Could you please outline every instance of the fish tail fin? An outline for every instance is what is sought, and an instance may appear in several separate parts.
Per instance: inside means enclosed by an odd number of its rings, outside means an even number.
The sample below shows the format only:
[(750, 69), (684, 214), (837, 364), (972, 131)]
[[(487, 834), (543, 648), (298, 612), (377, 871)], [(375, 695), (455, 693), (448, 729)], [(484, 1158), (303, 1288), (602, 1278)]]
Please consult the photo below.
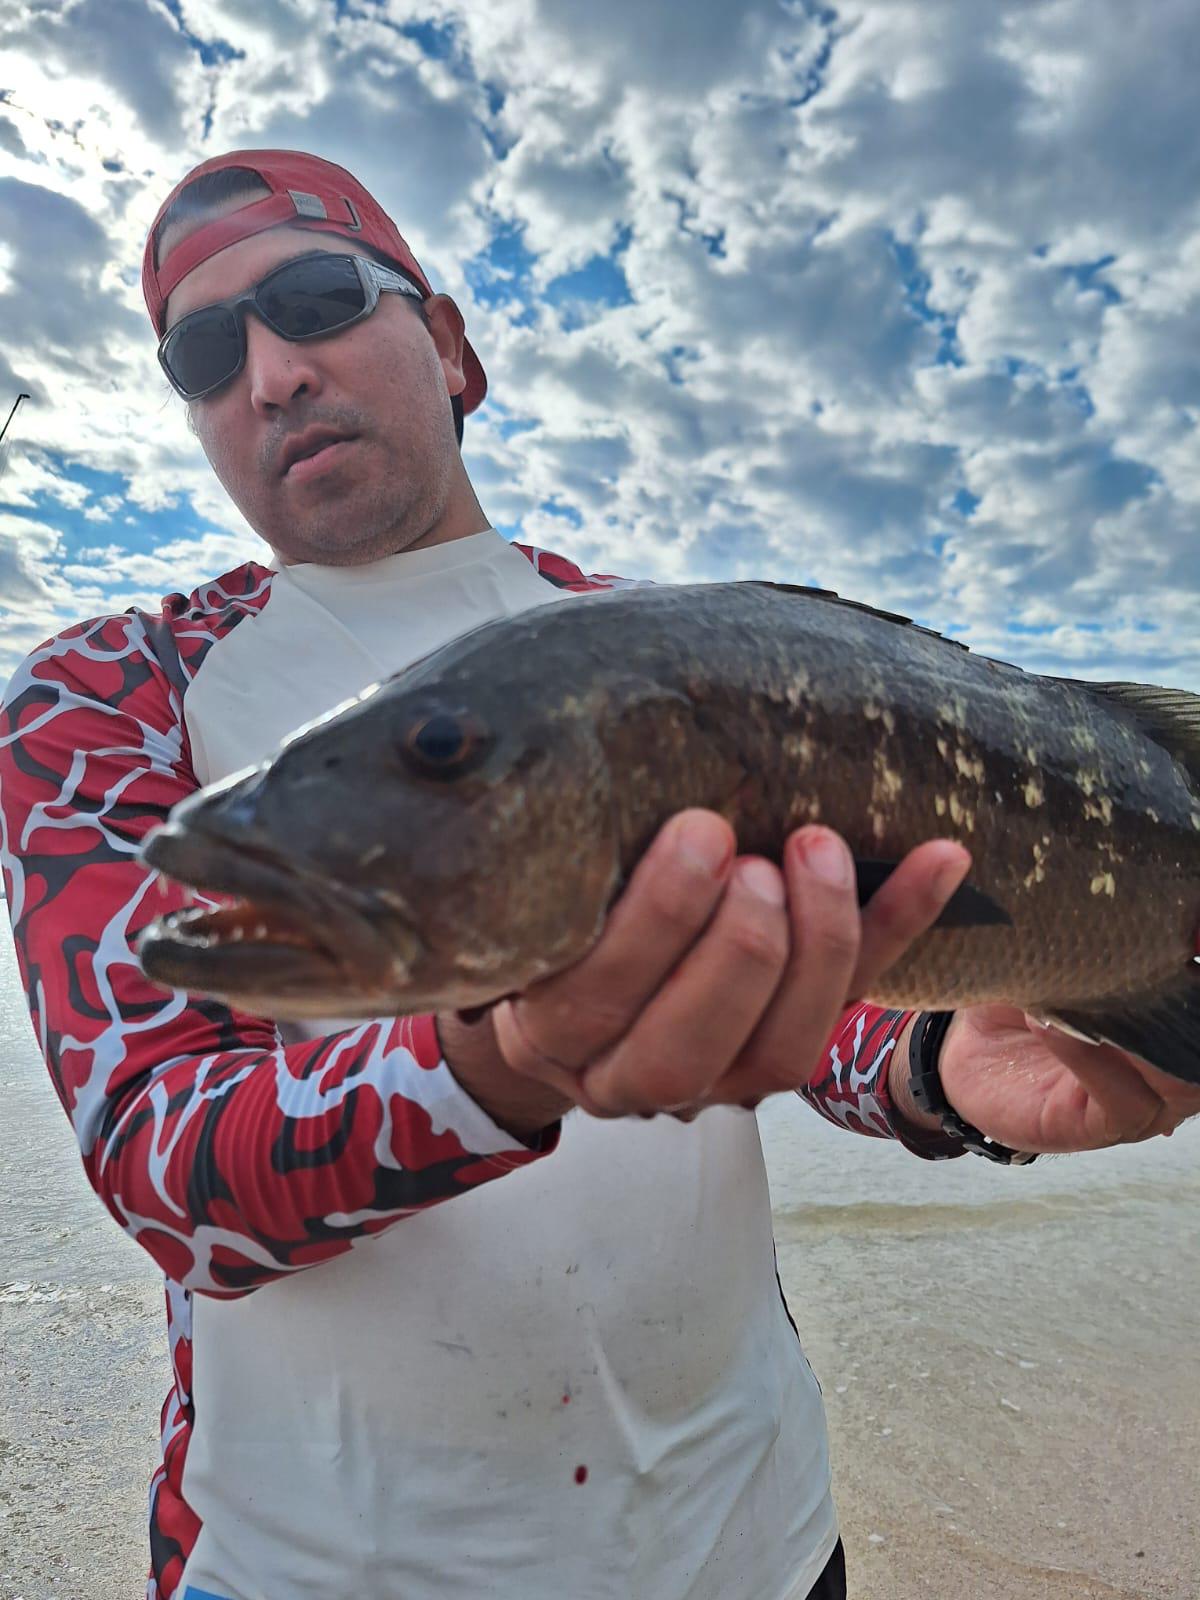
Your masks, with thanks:
[(1047, 1020), (1061, 1025), (1068, 1031), (1095, 1042), (1108, 1042), (1136, 1055), (1169, 1075), (1200, 1086), (1200, 957), (1187, 968), (1180, 983), (1155, 996), (1136, 997), (1124, 1002), (1112, 1002), (1098, 1010), (1047, 1010), (1044, 1014)]
[(1200, 695), (1182, 690), (1125, 682), (1085, 682), (1074, 680), (1075, 685), (1123, 707), (1134, 715), (1149, 737), (1165, 748), (1181, 762), (1196, 784), (1200, 788)]

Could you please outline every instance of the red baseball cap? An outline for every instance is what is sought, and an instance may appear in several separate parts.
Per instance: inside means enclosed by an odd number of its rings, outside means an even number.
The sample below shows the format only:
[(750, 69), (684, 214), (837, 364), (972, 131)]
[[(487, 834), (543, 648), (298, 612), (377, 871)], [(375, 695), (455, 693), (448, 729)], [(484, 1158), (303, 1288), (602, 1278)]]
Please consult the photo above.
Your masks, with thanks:
[[(187, 273), (220, 250), (254, 234), (285, 223), (339, 234), (375, 247), (394, 261), (430, 296), (434, 293), (416, 258), (390, 218), (361, 184), (344, 168), (308, 153), (285, 150), (240, 150), (227, 153), (198, 165), (177, 184), (160, 208), (150, 228), (143, 257), (142, 286), (148, 310), (159, 337), (165, 332), (165, 309), (168, 296)], [(271, 194), (200, 226), (179, 244), (162, 267), (155, 266), (154, 237), (161, 220), (180, 192), (198, 177), (227, 168), (246, 168), (256, 173), (269, 188)], [(487, 378), (471, 344), (464, 342), (464, 369), (467, 382), (462, 398), (464, 415), (475, 410), (486, 396)]]

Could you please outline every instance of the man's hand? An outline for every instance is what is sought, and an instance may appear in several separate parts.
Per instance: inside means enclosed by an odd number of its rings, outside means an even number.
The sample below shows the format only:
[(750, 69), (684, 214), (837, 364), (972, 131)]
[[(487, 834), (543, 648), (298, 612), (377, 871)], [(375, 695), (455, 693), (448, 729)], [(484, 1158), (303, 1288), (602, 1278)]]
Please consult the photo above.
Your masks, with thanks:
[(1113, 1045), (1091, 1045), (1033, 1021), (1018, 1009), (997, 1004), (967, 1009), (957, 1013), (941, 1046), (940, 1073), (948, 1101), (964, 1120), (1010, 1148), (1039, 1153), (1091, 1150), (1168, 1134), (1188, 1118), (1200, 1114), (1200, 1088), (1166, 1075)]
[(452, 1018), (438, 1019), (444, 1050), (458, 1080), (502, 1124), (524, 1137), (576, 1105), (600, 1117), (666, 1111), (687, 1116), (710, 1104), (748, 1105), (806, 1082), (847, 1004), (870, 992), (871, 985), (936, 918), (969, 869), (969, 852), (952, 841), (930, 841), (909, 854), (860, 914), (852, 858), (843, 840), (827, 828), (806, 826), (787, 840), (782, 871), (759, 857), (736, 859), (733, 829), (715, 813), (688, 810), (665, 825), (613, 909), (598, 944), (574, 967), (497, 1006), (473, 1029)]

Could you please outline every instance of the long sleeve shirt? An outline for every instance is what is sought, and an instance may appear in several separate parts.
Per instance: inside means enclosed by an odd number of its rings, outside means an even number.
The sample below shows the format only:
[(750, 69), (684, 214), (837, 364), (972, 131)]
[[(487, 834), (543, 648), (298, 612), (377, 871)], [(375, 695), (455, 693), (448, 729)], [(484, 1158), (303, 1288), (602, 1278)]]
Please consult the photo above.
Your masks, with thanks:
[[(711, 1112), (695, 1126), (569, 1123), (532, 1151), (500, 1128), (455, 1082), (429, 1016), (329, 1026), (314, 1036), (146, 981), (132, 950), (141, 927), (183, 900), (138, 861), (140, 841), (195, 787), (265, 754), (275, 739), (428, 648), (473, 621), (622, 582), (490, 533), (358, 569), (242, 567), (150, 613), (104, 617), (70, 628), (31, 654), (9, 684), (0, 721), (0, 848), (16, 945), (35, 1030), (97, 1195), (165, 1273), (173, 1381), (162, 1411), (162, 1458), (151, 1491), (151, 1600), (169, 1600), (186, 1583), (237, 1600), (273, 1593), (425, 1596), (479, 1580), (471, 1561), (496, 1545), (498, 1523), (482, 1516), (478, 1547), (427, 1531), (468, 1495), (492, 1494), (500, 1518), (542, 1502), (526, 1547), (510, 1550), (515, 1596), (533, 1568), (553, 1573), (545, 1593), (736, 1595), (719, 1553), (739, 1543), (737, 1496), (700, 1497), (722, 1534), (716, 1546), (699, 1533), (653, 1559), (630, 1519), (628, 1493), (668, 1418), (682, 1465), (645, 1504), (646, 1530), (717, 1438), (747, 1507), (778, 1510), (762, 1479), (762, 1438), (733, 1415), (766, 1368), (774, 1373), (768, 1430), (791, 1418), (771, 1472), (784, 1480), (779, 1546), (744, 1577), (747, 1597), (784, 1572), (811, 1582), (833, 1543), (824, 1437), (815, 1387), (768, 1277), (770, 1218), (752, 1117)], [(858, 1133), (894, 1138), (886, 1066), (909, 1014), (859, 1006), (846, 1013), (803, 1097), (826, 1117)], [(520, 1424), (531, 1349), (555, 1371), (554, 1422), (572, 1474), (591, 1472), (598, 1539), (546, 1566), (560, 1471), (544, 1486), (528, 1464), (497, 1489), (497, 1462), (533, 1448)], [(609, 1243), (617, 1260), (645, 1230), (651, 1200), (664, 1256), (633, 1262), (626, 1283), (603, 1264), (580, 1306), (536, 1305), (557, 1252), (584, 1256), (609, 1184), (622, 1194)], [(670, 1304), (709, 1319), (709, 1354), (666, 1340), (683, 1379), (669, 1377), (652, 1338), (665, 1310), (650, 1287), (669, 1261), (682, 1273)], [(708, 1295), (740, 1300), (742, 1316), (718, 1319), (693, 1279), (715, 1248), (697, 1221), (717, 1195), (726, 1211), (713, 1225), (728, 1243), (747, 1231), (759, 1241)], [(459, 1377), (473, 1327), (516, 1294), (526, 1314), (503, 1324), (473, 1384)], [(296, 1478), (259, 1517), (238, 1510), (252, 1484), (293, 1460)], [(311, 1434), (291, 1435), (280, 1420), (298, 1385), (319, 1417)], [(381, 1485), (403, 1475), (410, 1449), (427, 1482), (397, 1503), (380, 1503)], [(393, 1385), (380, 1369), (372, 1317), (388, 1328), (403, 1359)], [(609, 1561), (611, 1590), (595, 1575), (606, 1526), (629, 1544), (628, 1560)], [(664, 1152), (688, 1222), (661, 1212)], [(560, 1270), (573, 1302), (596, 1265), (567, 1260)], [(652, 1331), (628, 1347), (609, 1314), (635, 1324), (639, 1304)], [(556, 1205), (576, 1240), (536, 1220)], [(557, 1353), (576, 1336), (583, 1364)], [(264, 1425), (277, 1444), (269, 1461), (261, 1455)], [(203, 1356), (209, 1381), (196, 1392), (195, 1365)], [(644, 1193), (626, 1167), (654, 1175)], [(712, 1587), (690, 1588), (700, 1564)]]

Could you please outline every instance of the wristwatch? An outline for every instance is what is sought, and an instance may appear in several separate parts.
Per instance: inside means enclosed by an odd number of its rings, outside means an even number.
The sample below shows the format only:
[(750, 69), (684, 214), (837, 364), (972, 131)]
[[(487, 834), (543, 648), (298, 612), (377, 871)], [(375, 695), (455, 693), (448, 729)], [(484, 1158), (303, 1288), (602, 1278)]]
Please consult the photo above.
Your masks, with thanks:
[(967, 1123), (950, 1105), (941, 1082), (939, 1060), (941, 1046), (955, 1013), (951, 1011), (919, 1012), (912, 1026), (909, 1049), (910, 1087), (913, 1103), (924, 1113), (938, 1118), (944, 1133), (962, 1143), (964, 1149), (996, 1163), (1007, 1165), (1030, 1165), (1037, 1159), (1037, 1154), (1013, 1150)]

